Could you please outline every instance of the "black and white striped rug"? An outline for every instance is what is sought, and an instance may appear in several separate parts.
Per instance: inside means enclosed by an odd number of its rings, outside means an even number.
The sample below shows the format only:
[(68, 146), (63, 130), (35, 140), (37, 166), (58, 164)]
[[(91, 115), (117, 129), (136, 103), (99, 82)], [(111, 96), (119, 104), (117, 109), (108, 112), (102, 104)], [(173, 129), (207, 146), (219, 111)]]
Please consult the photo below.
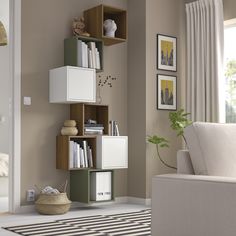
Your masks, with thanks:
[(134, 212), (120, 214), (106, 215), (99, 215), (66, 219), (58, 220), (52, 222), (33, 224), (17, 226), (8, 227), (4, 227), (4, 229), (15, 233), (19, 235), (30, 236), (95, 236), (151, 236), (150, 224), (151, 226), (151, 210), (150, 209)]

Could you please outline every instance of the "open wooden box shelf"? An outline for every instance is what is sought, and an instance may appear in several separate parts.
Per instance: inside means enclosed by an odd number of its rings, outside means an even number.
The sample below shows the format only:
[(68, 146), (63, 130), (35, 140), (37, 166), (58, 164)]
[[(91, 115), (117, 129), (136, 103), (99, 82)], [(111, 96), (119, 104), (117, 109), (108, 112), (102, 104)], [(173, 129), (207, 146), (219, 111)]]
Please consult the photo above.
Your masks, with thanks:
[(108, 135), (109, 133), (109, 118), (108, 105), (85, 104), (84, 104), (71, 104), (70, 107), (70, 117), (72, 120), (76, 120), (78, 127), (79, 135), (84, 135), (84, 125), (87, 120), (90, 119), (96, 120), (99, 124), (103, 124), (104, 128), (104, 135)]
[[(123, 42), (125, 42), (127, 38), (127, 11), (123, 9), (113, 7), (104, 5), (100, 5), (84, 11), (84, 15), (87, 31), (94, 37), (103, 39), (105, 45), (111, 45)], [(114, 20), (117, 25), (117, 29), (115, 33), (115, 37), (108, 37), (104, 35), (103, 24), (106, 19), (110, 19)]]
[(74, 170), (89, 169), (87, 168), (69, 168), (69, 164), (70, 162), (69, 157), (70, 159), (69, 151), (70, 153), (69, 146), (69, 141), (73, 141), (77, 142), (79, 141), (86, 140), (87, 141), (89, 146), (91, 147), (93, 155), (93, 162), (95, 166), (94, 169), (96, 166), (96, 136), (74, 136), (58, 135), (57, 137), (56, 160), (56, 167), (57, 169), (68, 170)]

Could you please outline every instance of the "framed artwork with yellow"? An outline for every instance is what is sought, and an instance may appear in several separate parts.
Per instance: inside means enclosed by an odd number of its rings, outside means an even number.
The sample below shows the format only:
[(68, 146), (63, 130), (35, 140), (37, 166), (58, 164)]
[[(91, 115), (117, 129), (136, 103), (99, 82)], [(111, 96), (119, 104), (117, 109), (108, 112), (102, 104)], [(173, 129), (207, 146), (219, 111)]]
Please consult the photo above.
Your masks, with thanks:
[(157, 34), (157, 69), (160, 70), (174, 71), (175, 73), (177, 70), (177, 38), (175, 37), (159, 34)]
[(177, 108), (177, 85), (176, 78), (178, 77), (174, 76), (164, 75), (158, 74), (157, 77), (157, 109), (160, 110), (176, 110)]

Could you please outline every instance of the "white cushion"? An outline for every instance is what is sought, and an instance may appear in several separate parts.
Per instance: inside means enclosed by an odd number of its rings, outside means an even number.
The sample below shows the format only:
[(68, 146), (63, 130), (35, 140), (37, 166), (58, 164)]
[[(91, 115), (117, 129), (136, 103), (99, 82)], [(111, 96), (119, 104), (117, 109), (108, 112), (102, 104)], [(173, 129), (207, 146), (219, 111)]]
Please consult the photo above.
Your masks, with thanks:
[(210, 123), (196, 122), (189, 126), (185, 129), (184, 133), (189, 151), (195, 174), (208, 175), (223, 176), (232, 177), (236, 177), (236, 124), (228, 124)]

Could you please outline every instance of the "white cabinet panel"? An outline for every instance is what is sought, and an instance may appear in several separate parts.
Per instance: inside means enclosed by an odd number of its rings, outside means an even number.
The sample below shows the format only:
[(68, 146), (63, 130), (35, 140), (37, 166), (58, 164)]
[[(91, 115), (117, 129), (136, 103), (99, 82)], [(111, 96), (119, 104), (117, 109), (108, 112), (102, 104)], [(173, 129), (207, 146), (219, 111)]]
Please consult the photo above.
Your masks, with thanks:
[(67, 103), (88, 102), (96, 102), (96, 74), (95, 69), (75, 67), (69, 66), (62, 67), (50, 70), (50, 100), (51, 103)]
[(112, 198), (112, 173), (111, 171), (107, 171), (105, 172), (93, 172), (91, 173), (90, 182), (91, 180), (90, 187), (90, 200), (95, 201), (100, 201), (111, 200)]
[(97, 168), (106, 169), (117, 169), (128, 168), (128, 137), (126, 136), (101, 136), (97, 137)]

